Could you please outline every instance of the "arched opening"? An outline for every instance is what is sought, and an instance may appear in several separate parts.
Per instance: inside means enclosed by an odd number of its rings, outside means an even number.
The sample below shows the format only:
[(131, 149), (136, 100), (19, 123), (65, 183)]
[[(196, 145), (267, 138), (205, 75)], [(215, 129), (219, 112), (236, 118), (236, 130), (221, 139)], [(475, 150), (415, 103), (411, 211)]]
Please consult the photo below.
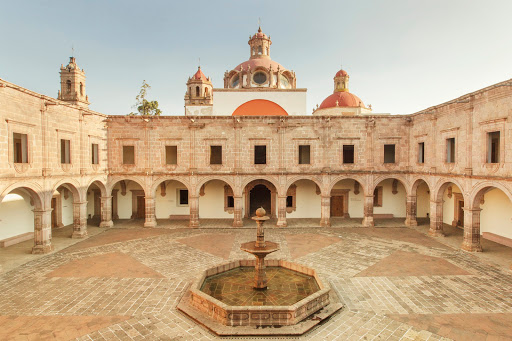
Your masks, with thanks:
[(136, 220), (143, 223), (145, 216), (145, 192), (142, 186), (134, 180), (119, 180), (112, 188), (111, 194), (112, 198), (112, 218), (117, 224), (127, 220)]
[(196, 86), (196, 97), (199, 97), (200, 95), (200, 87), (198, 86)]
[(66, 81), (66, 87), (68, 95), (70, 92), (71, 94), (71, 81), (69, 80)]
[(178, 180), (172, 180), (168, 179), (160, 182), (156, 188), (155, 193), (155, 217), (159, 223), (171, 222), (174, 224), (178, 224), (183, 223), (184, 228), (187, 225), (190, 219), (190, 204), (189, 199), (191, 195), (187, 186)]
[(404, 185), (400, 180), (393, 178), (389, 178), (381, 181), (376, 185), (373, 191), (373, 214), (375, 226), (402, 225), (406, 217), (406, 190)]
[(263, 46), (258, 46), (258, 55), (262, 55), (263, 52), (262, 47)]
[(205, 88), (204, 95), (206, 98), (209, 94), (209, 92), (208, 88)]
[[(430, 221), (430, 189), (427, 183), (423, 179), (419, 179), (415, 181), (412, 187), (411, 198), (408, 198), (408, 205), (410, 204), (413, 206), (409, 208), (411, 210), (410, 215), (412, 215), (411, 220), (415, 218), (417, 225), (429, 225)], [(414, 222), (409, 225), (416, 225)], [(410, 200), (413, 203), (409, 203)]]
[(80, 196), (77, 188), (72, 183), (64, 183), (57, 186), (53, 191), (51, 205), (52, 212), (51, 221), (52, 229), (56, 229), (53, 233), (55, 237), (59, 237), (70, 236), (74, 238), (82, 238), (87, 236), (87, 228), (86, 203), (81, 203)]
[[(502, 190), (496, 187), (490, 186), (482, 189), (474, 196), (472, 208), (475, 210), (473, 215), (480, 215), (479, 219), (475, 219), (471, 227), (474, 232), (480, 234), (484, 240), (482, 241), (483, 247), (486, 251), (491, 251), (500, 248), (495, 243), (501, 244), (505, 246), (512, 247), (512, 202), (509, 196)], [(487, 243), (487, 240), (492, 241)], [(479, 232), (477, 231), (479, 225)]]
[(80, 95), (83, 96), (83, 83), (80, 83)]
[(26, 187), (18, 187), (5, 194), (0, 204), (0, 247), (6, 247), (26, 241), (34, 239), (35, 221), (34, 211), (43, 209), (41, 200), (34, 190)]
[(232, 187), (224, 181), (220, 180), (210, 180), (201, 186), (199, 193), (200, 218), (213, 219), (232, 219), (234, 211), (234, 195)]
[(106, 193), (104, 185), (98, 181), (94, 181), (88, 188), (86, 193), (87, 203), (87, 225), (100, 226), (102, 219), (102, 197), (106, 197)]
[(336, 183), (331, 190), (330, 195), (330, 210), (331, 226), (351, 224), (361, 224), (364, 214), (364, 192), (363, 187), (357, 180), (351, 179), (343, 179)]
[(286, 195), (286, 210), (287, 226), (292, 226), (300, 225), (301, 219), (321, 219), (321, 191), (318, 185), (314, 181), (307, 179), (302, 179), (294, 182), (288, 187)]
[(248, 218), (254, 216), (256, 211), (259, 207), (263, 207), (266, 211), (268, 216), (272, 218), (276, 218), (276, 200), (277, 190), (273, 184), (266, 180), (254, 180), (247, 185), (244, 190), (245, 206), (244, 217)]

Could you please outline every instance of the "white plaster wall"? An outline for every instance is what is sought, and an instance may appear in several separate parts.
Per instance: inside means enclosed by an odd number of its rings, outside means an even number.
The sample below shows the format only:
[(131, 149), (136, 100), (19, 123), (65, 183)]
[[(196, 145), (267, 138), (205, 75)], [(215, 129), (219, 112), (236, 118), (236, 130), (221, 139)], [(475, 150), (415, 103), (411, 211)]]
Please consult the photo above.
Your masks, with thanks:
[(294, 212), (287, 214), (287, 218), (321, 218), (321, 195), (316, 195), (316, 186), (314, 182), (307, 180), (300, 180), (294, 183), (297, 185), (296, 194), (296, 209)]
[(205, 106), (199, 105), (190, 105), (185, 107), (185, 115), (190, 116), (212, 116), (213, 112), (213, 106), (211, 105), (203, 105)]
[(348, 180), (343, 180), (337, 183), (332, 189), (349, 189), (348, 206), (348, 212), (351, 218), (364, 218), (364, 195), (362, 185), (359, 189), (359, 194), (355, 195), (354, 192), (354, 186), (356, 181), (347, 179)]
[(383, 187), (382, 207), (374, 207), (374, 214), (393, 214), (393, 218), (405, 218), (406, 214), (406, 194), (404, 186), (399, 182), (397, 188), (397, 193), (395, 194), (392, 193), (392, 185), (393, 179), (386, 179), (378, 185)]
[(32, 211), (34, 207), (30, 206), (30, 196), (25, 193), (16, 194), (12, 193), (6, 196), (0, 204), (0, 240), (12, 237), (29, 232), (34, 232), (34, 216)]
[(72, 194), (69, 190), (67, 199), (65, 199), (64, 195), (61, 195), (62, 209), (62, 224), (65, 226), (72, 224), (73, 224), (73, 196)]
[(142, 190), (142, 187), (137, 184), (136, 182), (132, 181), (127, 181), (127, 186), (126, 195), (123, 196), (121, 193), (121, 187), (119, 183), (115, 185), (114, 189), (118, 189), (117, 195), (118, 209), (118, 213), (119, 219), (130, 219), (132, 215), (132, 190)]
[(494, 189), (484, 194), (484, 204), (480, 205), (481, 210), (480, 225), (480, 233), (488, 232), (512, 239), (512, 203), (506, 195), (505, 193), (498, 189)]
[[(179, 206), (178, 193), (178, 189), (186, 189), (186, 186), (181, 183), (177, 181), (166, 181), (166, 195), (162, 198), (161, 192), (161, 188), (159, 185), (156, 192), (155, 201), (155, 215), (157, 219), (169, 219), (169, 215), (189, 215), (190, 211), (188, 206)], [(199, 209), (201, 213), (201, 203)]]
[(221, 89), (214, 89), (213, 106), (213, 115), (228, 116), (232, 115), (237, 108), (244, 103), (256, 99), (263, 99), (272, 101), (279, 105), (290, 115), (306, 115), (306, 91), (298, 91), (294, 90), (288, 91), (283, 90), (275, 91), (262, 91), (254, 90), (232, 91)]
[(418, 186), (417, 191), (417, 218), (423, 218), (427, 217), (427, 213), (430, 213), (430, 195), (428, 185), (423, 182)]
[(233, 218), (233, 214), (224, 211), (224, 189), (225, 183), (221, 181), (214, 180), (209, 182), (205, 186), (204, 191), (205, 195), (199, 197), (199, 214), (200, 218)]
[[(451, 225), (453, 221), (454, 217), (455, 203), (455, 197), (453, 194), (451, 198), (448, 198), (448, 190), (446, 189), (443, 195), (443, 223)], [(454, 184), (452, 184), (452, 194), (455, 193), (461, 193), (460, 189)]]

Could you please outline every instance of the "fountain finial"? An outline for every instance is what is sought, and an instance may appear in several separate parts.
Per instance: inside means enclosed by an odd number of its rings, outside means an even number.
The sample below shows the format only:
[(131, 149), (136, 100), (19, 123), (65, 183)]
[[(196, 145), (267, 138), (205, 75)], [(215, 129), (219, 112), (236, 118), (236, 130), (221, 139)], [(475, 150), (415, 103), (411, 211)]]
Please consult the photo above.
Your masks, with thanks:
[(257, 217), (261, 217), (265, 216), (266, 212), (264, 208), (262, 207), (261, 207), (257, 209), (256, 212), (255, 211)]

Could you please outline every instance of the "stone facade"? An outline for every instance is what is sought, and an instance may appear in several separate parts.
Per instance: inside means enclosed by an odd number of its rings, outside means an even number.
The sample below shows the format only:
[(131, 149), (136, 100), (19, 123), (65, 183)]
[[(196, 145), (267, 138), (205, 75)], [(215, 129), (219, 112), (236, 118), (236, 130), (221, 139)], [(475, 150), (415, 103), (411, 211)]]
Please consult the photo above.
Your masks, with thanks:
[[(86, 237), (87, 203), (92, 185), (96, 192), (101, 226), (110, 227), (119, 207), (117, 197), (125, 196), (127, 183), (131, 182), (133, 218), (140, 211), (145, 220), (144, 226), (153, 227), (157, 225), (156, 213), (160, 198), (168, 195), (185, 209), (169, 217), (190, 219), (190, 227), (198, 227), (203, 217), (200, 205), (206, 184), (217, 181), (227, 188), (213, 200), (224, 203), (225, 213), (233, 218), (233, 226), (243, 226), (242, 218), (251, 212), (248, 187), (255, 188), (254, 180), (271, 191), (272, 215), (277, 218), (277, 226), (286, 227), (288, 211), (293, 211), (296, 198), (288, 192), (293, 184), (295, 193), (300, 193), (305, 187), (295, 185), (301, 181), (313, 184), (311, 194), (318, 196), (318, 212), (321, 226), (330, 226), (331, 220), (333, 189), (347, 178), (355, 182), (349, 193), (361, 193), (363, 226), (374, 226), (374, 219), (385, 216), (385, 211), (374, 217), (380, 184), (391, 178), (389, 186), (384, 188), (384, 196), (402, 193), (402, 199), (395, 204), (404, 206), (406, 224), (415, 226), (418, 209), (418, 188), (423, 184), (429, 200), (423, 203), (429, 213), (432, 236), (442, 235), (443, 217), (443, 197), (448, 187), (458, 188), (463, 204), (459, 220), (464, 226), (463, 250), (480, 251), (480, 213), (485, 194), (492, 189), (500, 189), (510, 201), (512, 194), (512, 149), (506, 142), (512, 137), (512, 80), (505, 81), (411, 115), (337, 116), (173, 116), (161, 117), (107, 116), (90, 110), (82, 104), (41, 95), (0, 79), (0, 202), (10, 193), (22, 192), (30, 196), (34, 214), (34, 253), (51, 251), (51, 229), (52, 211), (52, 199), (64, 189), (72, 194), (74, 237)], [(177, 182), (189, 197), (174, 198), (174, 193), (165, 194), (170, 181)], [(265, 162), (255, 164), (255, 146), (265, 147)], [(352, 146), (353, 163), (344, 162), (344, 146)], [(175, 160), (168, 162), (167, 146), (176, 151)], [(133, 162), (125, 162), (125, 147), (133, 152)], [(218, 161), (212, 162), (213, 146), (221, 151)], [(143, 204), (138, 203), (137, 197), (143, 198)], [(339, 202), (350, 203), (345, 198)]]

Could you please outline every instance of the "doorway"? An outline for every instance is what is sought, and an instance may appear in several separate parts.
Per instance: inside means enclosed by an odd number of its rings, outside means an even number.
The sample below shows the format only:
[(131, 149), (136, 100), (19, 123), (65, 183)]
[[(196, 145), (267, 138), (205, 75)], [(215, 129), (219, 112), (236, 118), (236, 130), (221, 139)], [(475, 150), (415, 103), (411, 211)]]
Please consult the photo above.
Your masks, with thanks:
[(272, 210), (271, 201), (271, 191), (264, 185), (260, 184), (255, 186), (250, 191), (250, 209), (249, 216), (254, 216), (256, 211), (259, 207), (263, 207), (267, 213), (267, 215), (271, 215)]
[(330, 212), (331, 217), (344, 217), (344, 200), (343, 196), (332, 196), (331, 199), (331, 214)]
[(145, 197), (143, 196), (137, 196), (137, 213), (136, 218), (141, 219), (145, 219)]
[(51, 226), (52, 228), (56, 228), (57, 226), (57, 214), (56, 210), (57, 204), (57, 200), (56, 198), (52, 198), (51, 203), (52, 212), (51, 213)]

